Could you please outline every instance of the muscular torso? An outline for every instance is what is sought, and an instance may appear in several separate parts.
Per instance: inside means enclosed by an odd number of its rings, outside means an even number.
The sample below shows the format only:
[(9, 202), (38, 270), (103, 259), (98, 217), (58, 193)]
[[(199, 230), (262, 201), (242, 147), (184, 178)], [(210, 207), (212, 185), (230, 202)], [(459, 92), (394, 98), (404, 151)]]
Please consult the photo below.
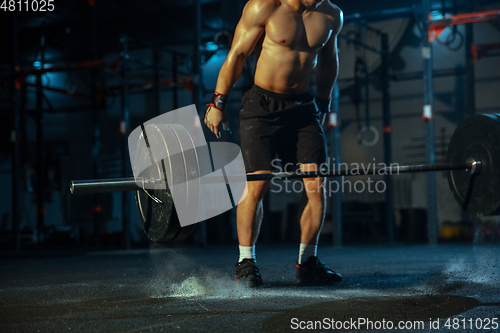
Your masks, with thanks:
[(281, 4), (271, 15), (265, 27), (265, 35), (260, 56), (258, 60), (255, 76), (255, 84), (265, 89), (279, 93), (296, 94), (307, 91), (313, 70), (315, 66), (319, 50), (329, 39), (333, 31), (334, 25), (332, 16), (323, 13), (321, 4), (315, 11), (298, 13), (288, 6)]

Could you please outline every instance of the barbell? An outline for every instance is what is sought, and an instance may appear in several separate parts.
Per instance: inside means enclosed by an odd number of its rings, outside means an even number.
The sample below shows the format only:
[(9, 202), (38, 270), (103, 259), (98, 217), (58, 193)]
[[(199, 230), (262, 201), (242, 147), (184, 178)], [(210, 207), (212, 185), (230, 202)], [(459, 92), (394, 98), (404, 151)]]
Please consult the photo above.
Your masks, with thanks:
[[(200, 204), (200, 184), (230, 183), (227, 181), (259, 181), (277, 178), (296, 179), (319, 177), (334, 177), (368, 175), (393, 175), (402, 173), (446, 171), (449, 185), (454, 197), (462, 209), (471, 214), (486, 215), (496, 211), (500, 206), (500, 114), (478, 114), (468, 118), (459, 125), (453, 134), (448, 147), (447, 164), (427, 165), (403, 165), (393, 164), (381, 167), (331, 170), (323, 169), (312, 172), (278, 172), (262, 174), (232, 175), (201, 177), (198, 155), (203, 153), (194, 144), (186, 146), (186, 142), (192, 142), (188, 132), (180, 125), (148, 125), (147, 131), (143, 128), (141, 138), (148, 133), (144, 140), (139, 140), (137, 147), (136, 161), (152, 161), (150, 145), (161, 146), (164, 151), (163, 159), (147, 168), (137, 177), (94, 180), (71, 181), (70, 190), (73, 194), (96, 193), (122, 191), (136, 191), (136, 200), (143, 229), (150, 240), (157, 242), (186, 239), (191, 233), (195, 224), (182, 227), (179, 220), (167, 179), (183, 186), (181, 190), (190, 193), (183, 204), (183, 211), (189, 211), (195, 216)], [(169, 155), (170, 145), (181, 143), (181, 153)], [(158, 188), (157, 183), (165, 184), (164, 188)]]

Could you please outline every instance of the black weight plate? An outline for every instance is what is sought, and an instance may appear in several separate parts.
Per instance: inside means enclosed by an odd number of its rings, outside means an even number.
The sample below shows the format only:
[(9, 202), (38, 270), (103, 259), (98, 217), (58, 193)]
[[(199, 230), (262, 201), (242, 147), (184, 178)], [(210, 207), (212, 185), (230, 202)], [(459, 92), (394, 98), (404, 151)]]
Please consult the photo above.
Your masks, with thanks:
[[(151, 159), (151, 150), (147, 147), (146, 142), (148, 142), (150, 147), (154, 147), (154, 151), (159, 155), (154, 158), (162, 162), (155, 163), (142, 172), (139, 176), (147, 178), (160, 179), (164, 179), (166, 188), (162, 189), (157, 188), (147, 190), (149, 194), (159, 199), (163, 203), (156, 203), (145, 191), (141, 190), (137, 191), (136, 198), (142, 224), (145, 232), (149, 239), (156, 242), (169, 241), (175, 239), (181, 230), (181, 228), (174, 207), (172, 195), (166, 179), (173, 179), (174, 183), (182, 183), (186, 181), (185, 177), (181, 176), (185, 174), (184, 167), (184, 163), (179, 162), (179, 155), (170, 156), (169, 151), (175, 150), (179, 150), (177, 138), (171, 128), (165, 125), (148, 125), (146, 129), (146, 136), (147, 140), (140, 140), (144, 137), (144, 133), (141, 134), (136, 153), (136, 159), (142, 161)], [(173, 172), (173, 167), (181, 171), (179, 172)]]
[[(165, 240), (174, 208), (173, 203), (173, 199), (167, 184), (165, 189), (148, 189), (147, 191), (152, 195), (162, 201), (162, 204), (158, 204), (142, 190), (136, 191), (136, 200), (142, 225), (147, 237), (153, 241), (157, 242)], [(150, 155), (150, 150), (147, 145), (146, 142), (151, 146), (164, 146), (162, 135), (154, 124), (147, 127), (147, 142), (144, 138), (146, 133), (141, 133), (136, 152), (136, 164), (141, 165), (146, 164), (142, 161), (150, 161), (152, 157)], [(155, 163), (140, 173), (140, 177), (155, 179), (168, 179), (166, 174), (169, 170), (163, 170), (163, 165), (160, 163)]]
[(499, 208), (500, 204), (500, 119), (499, 115), (489, 114), (475, 115), (468, 118), (459, 125), (451, 138), (448, 150), (448, 162), (452, 164), (466, 162), (470, 157), (482, 163), (480, 172), (476, 175), (472, 175), (466, 171), (458, 170), (448, 171), (448, 182), (456, 200), (464, 210), (471, 214), (484, 215), (490, 214)]
[(179, 209), (182, 209), (183, 215), (181, 215), (184, 222), (192, 223), (181, 228), (173, 240), (184, 240), (191, 234), (194, 228), (199, 209), (200, 197), (201, 190), (200, 187), (200, 171), (198, 158), (194, 143), (190, 134), (182, 125), (174, 124), (169, 124), (168, 126), (173, 131), (177, 138), (181, 153), (184, 166), (185, 177), (186, 181), (184, 183), (185, 187), (184, 198), (185, 207), (181, 203)]

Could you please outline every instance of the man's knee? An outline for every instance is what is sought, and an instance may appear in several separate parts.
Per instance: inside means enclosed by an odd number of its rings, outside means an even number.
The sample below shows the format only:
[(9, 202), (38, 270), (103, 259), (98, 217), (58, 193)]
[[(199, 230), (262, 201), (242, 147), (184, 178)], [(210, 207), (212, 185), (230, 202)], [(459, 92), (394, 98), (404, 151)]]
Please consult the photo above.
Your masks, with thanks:
[(269, 187), (269, 181), (255, 181), (253, 182), (248, 182), (247, 185), (248, 192), (247, 195), (251, 200), (257, 201), (261, 201), (265, 195)]
[(317, 178), (317, 179), (305, 181), (305, 193), (309, 201), (316, 201), (320, 202), (324, 201), (326, 194), (324, 186), (324, 182), (322, 178)]

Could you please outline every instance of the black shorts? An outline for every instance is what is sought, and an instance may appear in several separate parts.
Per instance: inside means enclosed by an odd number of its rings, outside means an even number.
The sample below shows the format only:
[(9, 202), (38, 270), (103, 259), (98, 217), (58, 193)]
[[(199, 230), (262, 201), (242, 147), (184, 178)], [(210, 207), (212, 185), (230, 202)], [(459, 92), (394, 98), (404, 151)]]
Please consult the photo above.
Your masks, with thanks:
[(314, 163), (319, 165), (326, 162), (326, 139), (320, 123), (320, 113), (315, 104), (314, 98), (310, 94), (290, 95), (270, 92), (255, 85), (243, 95), (242, 107), (240, 111), (240, 134), (242, 153), (247, 173), (262, 170), (295, 171), (300, 164)]

